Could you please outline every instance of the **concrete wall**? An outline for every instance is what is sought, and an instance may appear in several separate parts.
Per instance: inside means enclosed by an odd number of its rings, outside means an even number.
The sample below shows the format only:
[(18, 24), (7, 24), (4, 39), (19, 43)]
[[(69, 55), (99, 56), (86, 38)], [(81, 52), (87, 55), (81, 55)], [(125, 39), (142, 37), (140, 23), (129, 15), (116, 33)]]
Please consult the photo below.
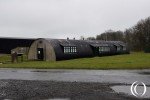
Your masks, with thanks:
[(56, 58), (54, 49), (50, 43), (44, 39), (40, 39), (35, 41), (34, 41), (30, 47), (28, 55), (28, 59), (31, 60), (38, 60), (37, 55), (37, 48), (43, 48), (44, 58), (45, 61), (56, 61)]

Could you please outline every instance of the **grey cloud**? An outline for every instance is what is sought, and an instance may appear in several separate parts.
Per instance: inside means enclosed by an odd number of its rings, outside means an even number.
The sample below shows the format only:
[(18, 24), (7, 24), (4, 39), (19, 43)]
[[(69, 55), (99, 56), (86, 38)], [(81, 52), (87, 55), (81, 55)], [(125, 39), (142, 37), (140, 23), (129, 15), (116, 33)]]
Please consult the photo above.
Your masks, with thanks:
[(126, 28), (130, 27), (136, 23), (140, 19), (148, 17), (150, 14), (150, 0), (1, 0), (0, 3), (0, 36), (31, 37), (35, 37), (64, 38), (68, 37), (72, 38), (74, 37), (78, 38), (82, 35), (86, 36), (86, 37), (90, 36), (94, 36), (109, 29), (119, 30), (123, 30)]

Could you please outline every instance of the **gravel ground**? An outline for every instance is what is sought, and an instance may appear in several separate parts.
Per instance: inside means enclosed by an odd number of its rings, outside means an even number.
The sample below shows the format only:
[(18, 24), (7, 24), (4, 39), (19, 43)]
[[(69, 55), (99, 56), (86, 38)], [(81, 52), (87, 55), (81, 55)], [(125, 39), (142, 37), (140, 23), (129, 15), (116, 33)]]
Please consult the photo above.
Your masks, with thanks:
[[(137, 98), (134, 98), (123, 94), (119, 94), (115, 92), (110, 88), (111, 84), (93, 83), (74, 82), (65, 82), (47, 81), (37, 81), (29, 80), (0, 80), (0, 100), (137, 100)], [(56, 99), (59, 98), (61, 99)]]

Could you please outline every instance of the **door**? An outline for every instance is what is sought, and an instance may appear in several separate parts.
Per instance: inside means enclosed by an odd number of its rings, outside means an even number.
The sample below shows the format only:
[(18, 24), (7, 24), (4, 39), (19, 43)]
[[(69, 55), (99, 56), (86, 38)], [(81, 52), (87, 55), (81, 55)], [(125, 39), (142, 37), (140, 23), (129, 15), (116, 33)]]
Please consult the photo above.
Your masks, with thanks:
[(43, 48), (37, 48), (37, 59), (39, 60), (43, 60), (44, 58)]
[(99, 47), (94, 47), (94, 52), (95, 56), (98, 56), (99, 54)]

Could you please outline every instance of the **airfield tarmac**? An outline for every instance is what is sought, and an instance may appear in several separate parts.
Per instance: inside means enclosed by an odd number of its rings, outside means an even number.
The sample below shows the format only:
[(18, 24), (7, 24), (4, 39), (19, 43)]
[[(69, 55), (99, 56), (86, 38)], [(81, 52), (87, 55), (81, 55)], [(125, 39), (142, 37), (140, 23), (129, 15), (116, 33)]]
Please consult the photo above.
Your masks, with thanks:
[[(150, 71), (149, 69), (141, 70), (75, 70), (53, 69), (9, 69), (1, 68), (0, 71), (0, 100), (138, 100), (145, 99), (149, 100), (150, 98)], [(147, 87), (147, 91), (145, 95), (142, 97), (136, 97), (131, 94), (130, 89), (131, 84), (136, 81), (145, 83)]]

